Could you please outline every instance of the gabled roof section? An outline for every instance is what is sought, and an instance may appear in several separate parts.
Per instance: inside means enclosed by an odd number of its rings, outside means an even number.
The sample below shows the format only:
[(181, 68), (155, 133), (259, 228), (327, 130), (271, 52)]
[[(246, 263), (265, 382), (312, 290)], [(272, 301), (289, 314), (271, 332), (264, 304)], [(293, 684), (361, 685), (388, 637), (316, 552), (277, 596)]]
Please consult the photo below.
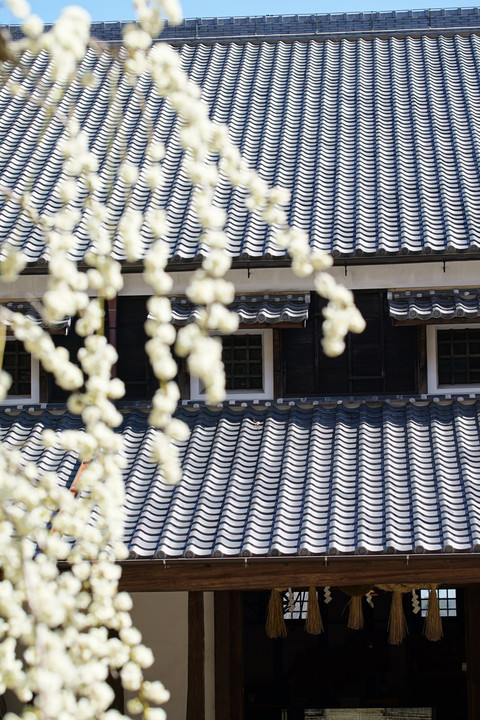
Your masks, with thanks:
[[(468, 256), (480, 250), (480, 36), (472, 33), (441, 35), (426, 28), (422, 37), (377, 37), (338, 41), (332, 40), (245, 42), (245, 36), (236, 42), (181, 45), (178, 50), (183, 68), (200, 84), (214, 120), (229, 123), (231, 138), (240, 145), (245, 159), (268, 181), (291, 189), (290, 222), (308, 231), (313, 245), (341, 260), (460, 254)], [(141, 211), (153, 205), (167, 208), (171, 229), (168, 239), (173, 263), (198, 260), (200, 228), (191, 208), (191, 189), (182, 165), (183, 155), (178, 138), (178, 124), (170, 108), (152, 90), (148, 76), (140, 80), (147, 99), (143, 108), (122, 75), (116, 86), (117, 63), (107, 52), (99, 59), (90, 50), (83, 64), (99, 79), (96, 90), (73, 83), (68, 93), (75, 98), (78, 117), (89, 136), (90, 146), (100, 158), (103, 187), (100, 196), (109, 199), (109, 224), (115, 226), (124, 211), (124, 189), (116, 174), (124, 146), (128, 148), (128, 158), (142, 168), (145, 164), (145, 148), (150, 122), (157, 139), (166, 143), (167, 153), (164, 162), (165, 185), (153, 195), (141, 178), (134, 191), (133, 206)], [(47, 108), (39, 106), (31, 92), (46, 68), (46, 57), (31, 60), (26, 78), (18, 67), (11, 76), (25, 88), (25, 96), (12, 98), (7, 88), (0, 90), (0, 183), (12, 189), (30, 189), (37, 208), (51, 213), (59, 207), (54, 192), (62, 162), (57, 147), (64, 128), (58, 117), (49, 118)], [(284, 260), (284, 251), (276, 246), (274, 234), (257, 215), (250, 216), (243, 205), (243, 189), (231, 189), (222, 175), (214, 203), (228, 210), (229, 253), (242, 262)], [(0, 205), (0, 243), (7, 238), (24, 248), (31, 263), (43, 263), (45, 252), (42, 237), (12, 198)], [(76, 245), (71, 255), (81, 261), (90, 242), (83, 221), (75, 231)], [(478, 12), (450, 15), (450, 27), (460, 17), (478, 20)], [(115, 86), (115, 100), (109, 109), (106, 101)], [(120, 260), (125, 256), (119, 242), (114, 253)], [(145, 245), (152, 241), (145, 230)]]
[[(126, 443), (126, 540), (133, 555), (142, 558), (303, 556), (310, 555), (469, 552), (480, 552), (480, 458), (479, 425), (480, 400), (465, 401), (381, 402), (369, 404), (254, 406), (216, 408), (181, 408), (178, 414), (191, 427), (191, 438), (180, 446), (184, 477), (176, 487), (166, 486), (149, 458), (150, 432), (147, 413), (139, 410), (127, 412), (121, 429)], [(80, 463), (74, 454), (43, 447), (40, 435), (42, 429), (80, 427), (80, 421), (67, 413), (21, 413), (0, 414), (0, 437), (23, 451), (42, 470), (57, 470), (67, 486), (74, 480)]]

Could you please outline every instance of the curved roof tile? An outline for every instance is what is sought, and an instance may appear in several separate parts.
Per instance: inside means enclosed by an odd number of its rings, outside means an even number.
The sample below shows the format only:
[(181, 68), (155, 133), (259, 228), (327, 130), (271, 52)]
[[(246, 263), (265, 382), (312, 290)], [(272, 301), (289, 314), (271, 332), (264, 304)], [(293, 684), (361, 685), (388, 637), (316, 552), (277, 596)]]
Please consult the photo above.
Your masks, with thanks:
[[(268, 182), (281, 184), (292, 190), (289, 219), (309, 233), (312, 245), (340, 257), (459, 252), (478, 252), (480, 245), (480, 36), (470, 35), (342, 40), (184, 45), (178, 49), (183, 67), (200, 83), (213, 120), (229, 122), (232, 139), (239, 143), (245, 158)], [(198, 254), (200, 229), (191, 212), (191, 191), (183, 169), (178, 124), (170, 108), (152, 91), (148, 76), (138, 82), (146, 97), (141, 103), (112, 57), (105, 54), (98, 58), (90, 50), (82, 64), (99, 80), (96, 90), (73, 82), (66, 94), (75, 100), (79, 120), (88, 135), (91, 149), (98, 155), (103, 186), (99, 196), (109, 198), (110, 224), (116, 226), (124, 210), (124, 189), (116, 174), (123, 153), (142, 170), (146, 165), (145, 146), (150, 127), (166, 145), (165, 184), (153, 194), (140, 178), (131, 198), (134, 206), (142, 210), (154, 206), (165, 207), (172, 227), (167, 239), (176, 260), (194, 260)], [(25, 78), (14, 68), (11, 75), (24, 86), (24, 95), (11, 98), (7, 85), (0, 90), (0, 183), (14, 189), (32, 189), (32, 202), (47, 214), (58, 206), (55, 193), (61, 165), (58, 143), (64, 131), (63, 125), (36, 101), (34, 88), (47, 67), (46, 55), (27, 62)], [(275, 245), (274, 235), (257, 216), (250, 216), (243, 207), (243, 190), (229, 190), (222, 176), (214, 203), (228, 210), (229, 252), (236, 258), (283, 257), (284, 251)], [(46, 254), (41, 234), (22, 213), (14, 196), (0, 204), (0, 243), (8, 238), (23, 248), (31, 262), (37, 262)], [(80, 260), (90, 244), (84, 219), (76, 230), (77, 244), (71, 255)], [(117, 258), (125, 258), (120, 241), (114, 247)], [(153, 238), (146, 229), (143, 238), (146, 249)], [(109, 107), (107, 101), (115, 88), (115, 99)]]
[(427, 290), (403, 291), (390, 291), (388, 295), (389, 311), (391, 317), (398, 321), (425, 321), (448, 320), (456, 318), (472, 319), (480, 317), (480, 289), (429, 289)]
[[(125, 412), (121, 431), (125, 439), (126, 541), (133, 555), (143, 557), (237, 557), (245, 556), (436, 552), (480, 552), (480, 399), (464, 401), (379, 402), (375, 403), (302, 406), (294, 404), (263, 407), (181, 408), (177, 414), (192, 428), (190, 438), (180, 446), (184, 477), (176, 487), (164, 485), (157, 466), (149, 460), (150, 432), (147, 413), (140, 410)], [(42, 428), (80, 427), (80, 421), (68, 413), (42, 412), (0, 413), (0, 438), (23, 452), (42, 469), (58, 471), (67, 486), (75, 477), (80, 462), (74, 454), (42, 446), (40, 435)]]

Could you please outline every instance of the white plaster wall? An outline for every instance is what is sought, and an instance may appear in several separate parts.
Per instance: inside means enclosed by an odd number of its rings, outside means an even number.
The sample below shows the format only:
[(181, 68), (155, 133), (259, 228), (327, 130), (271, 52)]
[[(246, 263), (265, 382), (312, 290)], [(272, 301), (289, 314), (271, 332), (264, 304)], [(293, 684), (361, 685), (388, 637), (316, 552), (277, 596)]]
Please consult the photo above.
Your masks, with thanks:
[(144, 672), (148, 680), (160, 680), (171, 693), (170, 701), (163, 706), (167, 713), (168, 720), (186, 720), (188, 657), (188, 592), (167, 593), (146, 592), (144, 593), (132, 593), (133, 605), (132, 615), (135, 626), (141, 631), (145, 644), (152, 648), (155, 656), (155, 664)]
[[(341, 265), (332, 268), (331, 273), (340, 282), (352, 290), (369, 289), (395, 289), (422, 288), (477, 287), (480, 260), (451, 261), (447, 259), (444, 269), (443, 260), (420, 263), (402, 263), (398, 261), (383, 265), (347, 265), (345, 274), (345, 267)], [(234, 282), (237, 293), (280, 292), (305, 292), (313, 289), (312, 278), (297, 278), (290, 268), (252, 268), (249, 273), (246, 269), (229, 271), (226, 278)], [(141, 274), (125, 274), (124, 279), (124, 287), (120, 295), (136, 295), (149, 294)], [(191, 278), (191, 272), (172, 272), (171, 276), (174, 282), (171, 295), (184, 295), (186, 284)]]
[[(386, 289), (473, 287), (477, 287), (480, 265), (480, 260), (467, 260), (449, 261), (448, 256), (444, 267), (442, 259), (416, 263), (403, 263), (397, 258), (391, 264), (362, 265), (346, 265), (346, 273), (343, 265), (335, 266), (331, 271), (337, 280), (353, 290), (366, 289)], [(253, 269), (231, 270), (226, 277), (235, 283), (237, 293), (247, 293), (292, 291), (305, 292), (313, 289), (312, 278), (297, 278), (289, 268), (251, 268)], [(13, 283), (3, 283), (0, 287), (0, 299), (23, 300), (41, 297), (47, 286), (47, 276), (22, 276)], [(149, 295), (151, 291), (144, 281), (141, 273), (127, 273), (123, 275), (124, 286), (119, 295)], [(191, 271), (171, 272), (173, 282), (172, 295), (184, 294), (187, 282), (191, 279)]]

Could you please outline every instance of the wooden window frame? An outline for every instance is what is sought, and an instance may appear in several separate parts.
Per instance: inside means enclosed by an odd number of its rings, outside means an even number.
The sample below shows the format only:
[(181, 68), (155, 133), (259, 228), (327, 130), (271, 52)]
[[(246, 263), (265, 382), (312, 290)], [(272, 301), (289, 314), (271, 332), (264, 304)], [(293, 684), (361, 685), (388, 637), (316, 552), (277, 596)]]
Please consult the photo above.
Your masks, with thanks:
[[(0, 404), (3, 406), (16, 405), (30, 403), (36, 404), (40, 402), (40, 367), (38, 359), (35, 358), (26, 351), (24, 352), (30, 356), (30, 395), (8, 395)], [(6, 339), (6, 343), (13, 342), (16, 340), (14, 336), (8, 336)]]
[(427, 382), (429, 394), (458, 394), (463, 393), (467, 394), (479, 392), (480, 388), (480, 383), (464, 384), (439, 384), (438, 377), (438, 366), (437, 335), (438, 331), (449, 330), (456, 330), (479, 329), (478, 324), (467, 323), (463, 324), (454, 323), (448, 324), (428, 325), (426, 329), (427, 341)]
[[(261, 329), (251, 328), (238, 330), (234, 335), (261, 335), (263, 339), (262, 348), (263, 348), (262, 359), (263, 389), (255, 390), (226, 390), (226, 400), (249, 400), (272, 399), (274, 395), (273, 345), (273, 329)], [(203, 392), (199, 378), (192, 375), (190, 379), (190, 385), (191, 391), (190, 396), (192, 400), (205, 400), (205, 393)]]

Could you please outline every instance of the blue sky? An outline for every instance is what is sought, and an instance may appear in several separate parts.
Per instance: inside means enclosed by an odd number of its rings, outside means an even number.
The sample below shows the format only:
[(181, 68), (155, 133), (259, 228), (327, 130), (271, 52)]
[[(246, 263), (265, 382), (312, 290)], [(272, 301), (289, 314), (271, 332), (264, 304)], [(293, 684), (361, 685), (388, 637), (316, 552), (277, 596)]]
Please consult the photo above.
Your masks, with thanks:
[[(184, 17), (279, 14), (300, 13), (382, 10), (419, 9), (428, 7), (428, 2), (420, 0), (329, 0), (323, 5), (314, 0), (231, 0), (227, 3), (222, 0), (184, 0), (182, 4)], [(32, 9), (48, 23), (55, 20), (63, 7), (68, 4), (80, 4), (88, 10), (95, 21), (132, 20), (134, 15), (131, 0), (80, 0), (76, 2), (61, 0), (30, 0)], [(7, 24), (16, 21), (0, 2), (0, 24)], [(476, 2), (463, 2), (457, 4), (465, 7), (470, 7), (480, 4)], [(437, 3), (433, 7), (456, 6)]]

